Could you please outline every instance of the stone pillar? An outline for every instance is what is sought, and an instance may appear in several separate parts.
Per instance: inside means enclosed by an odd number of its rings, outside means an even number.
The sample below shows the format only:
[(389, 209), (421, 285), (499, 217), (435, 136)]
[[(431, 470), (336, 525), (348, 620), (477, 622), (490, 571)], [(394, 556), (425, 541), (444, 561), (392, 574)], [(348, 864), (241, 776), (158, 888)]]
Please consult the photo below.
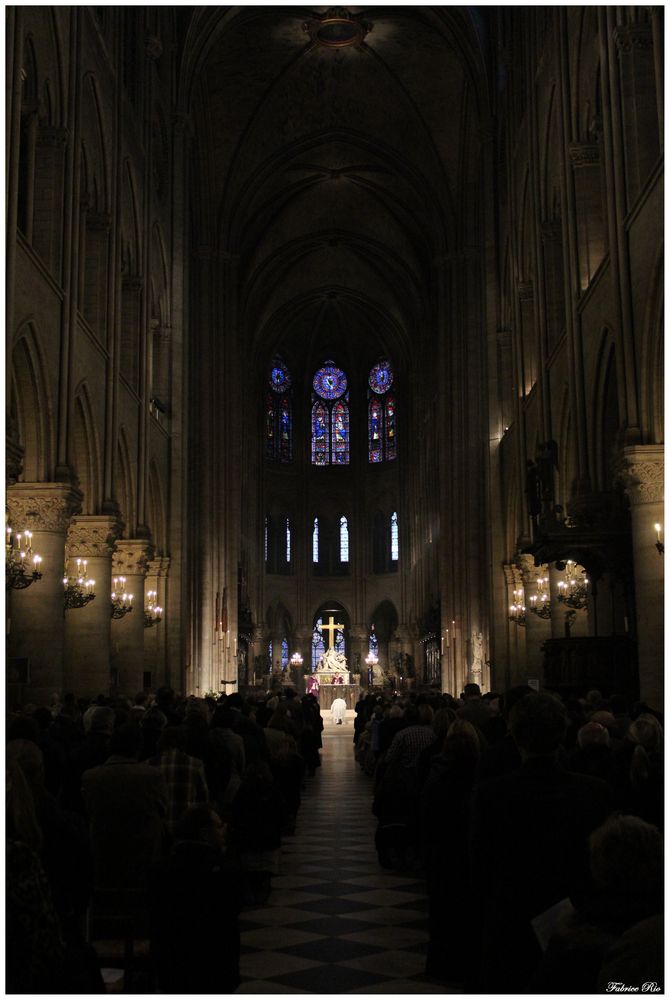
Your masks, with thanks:
[(269, 640), (269, 631), (266, 623), (260, 621), (254, 630), (250, 646), (250, 654), (251, 658), (250, 669), (252, 682), (263, 687), (266, 683), (268, 671), (267, 662), (267, 644)]
[(167, 591), (167, 580), (170, 563), (169, 557), (155, 558), (148, 563), (145, 581), (145, 595), (150, 589), (157, 592), (155, 603), (163, 609), (161, 622), (144, 629), (144, 673), (151, 673), (151, 687), (154, 689), (168, 683), (166, 664), (166, 622), (168, 598)]
[(42, 556), (42, 578), (23, 591), (11, 590), (8, 594), (8, 608), (9, 656), (29, 659), (30, 683), (25, 695), (39, 703), (47, 703), (51, 693), (63, 691), (64, 611), (62, 583), (66, 532), (70, 519), (81, 504), (81, 493), (66, 483), (17, 483), (7, 488), (7, 503), (11, 525), (15, 532), (29, 530), (33, 533), (33, 552)]
[[(525, 670), (526, 650), (527, 617), (529, 612), (524, 587), (524, 579), (522, 569), (519, 565), (512, 563), (504, 563), (504, 570), (506, 585), (506, 614), (508, 623), (507, 636), (507, 663), (501, 677), (497, 670), (492, 681), (494, 685), (500, 691), (501, 683), (505, 690), (519, 684), (525, 683), (527, 675)], [(519, 613), (518, 623), (510, 619), (512, 605), (526, 607), (525, 616)]]
[(532, 606), (530, 599), (537, 591), (536, 581), (539, 576), (547, 576), (546, 568), (540, 566), (536, 568), (532, 555), (524, 554), (519, 557), (524, 583), (526, 614), (526, 669), (525, 680), (532, 679), (538, 679), (542, 687), (543, 677), (544, 655), (542, 648), (545, 641), (551, 637), (551, 619), (542, 619), (531, 610)]
[(630, 499), (634, 569), (636, 616), (636, 629), (641, 698), (656, 709), (663, 710), (664, 628), (664, 559), (656, 546), (657, 538), (655, 524), (660, 524), (664, 530), (664, 449), (662, 445), (628, 446), (623, 451), (620, 475), (626, 492)]
[(84, 696), (94, 696), (100, 693), (108, 694), (110, 687), (110, 643), (111, 639), (109, 597), (111, 588), (113, 546), (119, 531), (118, 519), (107, 516), (78, 516), (73, 519), (68, 532), (66, 553), (69, 559), (68, 573), (74, 575), (77, 558), (87, 559), (87, 578), (95, 580), (95, 599), (84, 607), (65, 610), (65, 637), (64, 682), (66, 688)]
[(111, 622), (111, 665), (116, 678), (116, 685), (122, 694), (132, 696), (143, 688), (144, 653), (144, 586), (146, 570), (151, 551), (151, 547), (145, 539), (118, 540), (112, 559), (112, 577), (124, 576), (126, 580), (126, 592), (133, 594), (133, 611)]
[(365, 660), (369, 652), (369, 631), (364, 624), (356, 624), (351, 627), (349, 634), (350, 640), (350, 650), (349, 669), (351, 674), (355, 674), (360, 676), (360, 682), (363, 687), (367, 686), (368, 675), (367, 674), (368, 668)]

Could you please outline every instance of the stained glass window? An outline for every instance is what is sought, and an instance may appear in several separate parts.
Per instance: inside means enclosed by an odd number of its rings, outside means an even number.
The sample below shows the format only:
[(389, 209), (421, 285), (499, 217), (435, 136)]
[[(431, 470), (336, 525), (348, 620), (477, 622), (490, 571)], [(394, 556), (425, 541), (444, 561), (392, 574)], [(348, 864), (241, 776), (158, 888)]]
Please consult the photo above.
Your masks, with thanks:
[(349, 535), (347, 518), (343, 515), (340, 519), (340, 562), (348, 562), (349, 558)]
[(269, 520), (267, 516), (265, 517), (264, 532), (264, 557), (266, 564), (268, 560), (268, 546), (269, 524)]
[(268, 644), (268, 655), (270, 667), (270, 671), (272, 669), (273, 663), (273, 644), (271, 640)]
[(370, 373), (368, 381), (371, 389), (376, 393), (381, 395), (387, 392), (391, 388), (394, 378), (392, 370), (389, 361), (381, 361), (373, 367)]
[(374, 624), (372, 624), (369, 636), (369, 654), (376, 656), (378, 656), (378, 640), (376, 635), (375, 628)]
[(327, 361), (324, 366), (318, 369), (313, 380), (313, 387), (318, 396), (324, 399), (331, 400), (340, 398), (347, 391), (347, 379), (345, 373), (340, 369), (331, 361)]
[(268, 383), (270, 390), (265, 395), (265, 425), (266, 455), (268, 459), (285, 463), (291, 462), (292, 456), (292, 433), (293, 429), (291, 391), (292, 379), (286, 366), (280, 359), (274, 358), (268, 373)]
[(328, 409), (325, 404), (321, 402), (316, 402), (312, 409), (312, 463), (316, 465), (325, 465), (329, 464), (330, 453), (329, 442), (329, 414)]
[(393, 512), (391, 516), (391, 561), (397, 561), (399, 557), (398, 525), (398, 519), (397, 512)]
[(318, 665), (320, 659), (325, 653), (325, 646), (322, 633), (319, 627), (322, 623), (322, 619), (320, 617), (315, 623), (315, 627), (313, 632), (312, 645), (312, 669), (314, 670)]
[(312, 548), (312, 559), (313, 563), (318, 563), (319, 559), (319, 522), (316, 516), (313, 523)]
[(291, 537), (290, 522), (289, 518), (286, 518), (285, 525), (286, 549), (286, 562), (289, 563), (291, 562)]
[(368, 381), (369, 386), (368, 399), (368, 450), (370, 463), (377, 463), (397, 458), (396, 436), (396, 401), (390, 390), (394, 381), (394, 374), (389, 362), (385, 360), (377, 363), (370, 371)]
[(334, 647), (336, 652), (345, 655), (345, 647), (344, 634), (342, 630), (335, 630), (335, 636)]
[(321, 466), (350, 464), (350, 428), (349, 395), (347, 389), (347, 378), (344, 372), (331, 361), (327, 361), (315, 374), (313, 379), (312, 414), (312, 464)]
[(369, 461), (374, 463), (382, 461), (382, 425), (383, 421), (382, 406), (379, 400), (375, 397), (369, 402), (369, 422), (368, 426), (369, 438)]
[(282, 670), (284, 671), (288, 668), (289, 660), (289, 653), (288, 640), (284, 637), (281, 644), (281, 662)]
[(349, 460), (349, 409), (346, 403), (339, 401), (333, 406), (332, 415), (332, 464), (348, 464)]

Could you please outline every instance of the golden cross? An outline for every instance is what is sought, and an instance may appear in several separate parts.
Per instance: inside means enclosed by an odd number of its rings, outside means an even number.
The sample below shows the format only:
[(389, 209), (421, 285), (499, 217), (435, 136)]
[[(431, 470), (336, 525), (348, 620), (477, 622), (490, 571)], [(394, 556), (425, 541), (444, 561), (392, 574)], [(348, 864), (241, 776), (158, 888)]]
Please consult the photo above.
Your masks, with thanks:
[(336, 624), (332, 615), (331, 614), (328, 624), (322, 624), (318, 627), (320, 632), (328, 632), (328, 648), (334, 645), (335, 633), (338, 630), (344, 630), (344, 624)]

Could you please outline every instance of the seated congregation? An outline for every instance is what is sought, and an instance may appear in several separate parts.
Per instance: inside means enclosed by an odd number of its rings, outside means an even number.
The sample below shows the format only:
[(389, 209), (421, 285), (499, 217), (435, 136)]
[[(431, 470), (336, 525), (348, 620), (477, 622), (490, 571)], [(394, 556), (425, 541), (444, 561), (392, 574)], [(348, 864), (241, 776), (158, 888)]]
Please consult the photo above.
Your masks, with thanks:
[[(98, 697), (92, 704), (69, 695), (51, 709), (28, 706), (10, 716), (7, 727), (7, 934), (6, 988), (9, 993), (105, 993), (102, 971), (109, 942), (123, 942), (124, 992), (207, 993), (233, 992), (239, 985), (239, 912), (244, 905), (261, 905), (270, 897), (272, 874), (277, 874), (282, 839), (293, 832), (305, 781), (319, 767), (322, 723), (317, 699), (288, 691), (253, 705), (236, 695), (218, 699), (176, 698), (170, 689), (160, 689), (153, 698), (141, 693), (134, 699)], [(148, 956), (135, 946), (149, 940)]]
[[(240, 986), (240, 911), (268, 903), (283, 841), (294, 832), (303, 790), (320, 765), (323, 723), (317, 699), (288, 689), (253, 697), (183, 698), (165, 689), (133, 699), (99, 697), (92, 702), (69, 695), (49, 709), (27, 705), (10, 716), (7, 727), (7, 993), (105, 993), (102, 975), (110, 942), (123, 942), (124, 992), (226, 993)], [(662, 926), (663, 720), (645, 706), (591, 692), (586, 699), (567, 701), (523, 687), (482, 697), (476, 685), (467, 685), (460, 699), (432, 692), (390, 697), (371, 692), (358, 700), (354, 730), (354, 754), (370, 787), (379, 865), (424, 877), (430, 907), (426, 974), (452, 991), (475, 993), (585, 993), (606, 991), (609, 982), (662, 984), (663, 932)]]
[(611, 981), (636, 986), (663, 982), (662, 865), (663, 794), (662, 719), (643, 705), (628, 706), (616, 695), (605, 701), (598, 691), (565, 703), (556, 695), (536, 693), (524, 686), (482, 697), (478, 685), (468, 684), (459, 700), (445, 694), (387, 701), (369, 694), (358, 702), (354, 736), (357, 761), (373, 781), (378, 856), (381, 866), (425, 874), (429, 903), (429, 941), (426, 972), (469, 993), (605, 993)]

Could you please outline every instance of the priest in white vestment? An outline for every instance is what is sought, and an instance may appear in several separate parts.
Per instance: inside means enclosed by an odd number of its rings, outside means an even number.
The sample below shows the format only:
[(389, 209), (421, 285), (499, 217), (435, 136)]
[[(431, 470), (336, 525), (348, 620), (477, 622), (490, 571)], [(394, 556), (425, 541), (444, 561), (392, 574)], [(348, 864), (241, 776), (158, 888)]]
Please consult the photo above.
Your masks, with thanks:
[(331, 710), (331, 715), (333, 723), (340, 725), (344, 723), (346, 715), (346, 702), (342, 697), (333, 699)]

